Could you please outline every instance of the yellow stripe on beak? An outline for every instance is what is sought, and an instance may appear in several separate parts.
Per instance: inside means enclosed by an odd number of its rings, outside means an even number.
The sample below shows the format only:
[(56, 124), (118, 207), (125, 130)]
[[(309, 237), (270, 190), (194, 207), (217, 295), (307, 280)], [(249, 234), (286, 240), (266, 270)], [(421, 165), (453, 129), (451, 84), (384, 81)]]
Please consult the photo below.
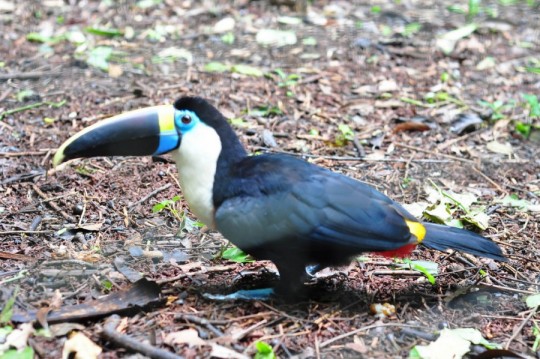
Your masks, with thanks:
[(166, 133), (170, 131), (175, 131), (174, 114), (175, 111), (173, 106), (162, 106), (159, 110), (159, 122), (160, 132), (162, 133)]

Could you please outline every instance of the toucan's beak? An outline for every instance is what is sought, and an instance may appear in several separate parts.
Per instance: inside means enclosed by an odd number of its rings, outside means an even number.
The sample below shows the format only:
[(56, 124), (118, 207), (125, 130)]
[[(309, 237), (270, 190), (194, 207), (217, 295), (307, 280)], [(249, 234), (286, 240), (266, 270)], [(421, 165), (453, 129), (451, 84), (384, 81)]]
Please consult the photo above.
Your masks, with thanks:
[(70, 138), (58, 149), (53, 159), (53, 165), (56, 166), (63, 162), (74, 158), (104, 156), (138, 156), (163, 154), (179, 147), (181, 138), (175, 126), (175, 109), (171, 104), (145, 108), (125, 113), (99, 122), (81, 131)]

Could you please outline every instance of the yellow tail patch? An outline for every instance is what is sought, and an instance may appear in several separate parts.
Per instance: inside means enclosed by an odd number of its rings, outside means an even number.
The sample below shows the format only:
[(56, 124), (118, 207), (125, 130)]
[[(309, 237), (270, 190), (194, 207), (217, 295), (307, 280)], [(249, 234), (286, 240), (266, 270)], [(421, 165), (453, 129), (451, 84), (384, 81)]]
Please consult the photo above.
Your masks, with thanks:
[(407, 220), (405, 220), (406, 223), (409, 228), (410, 232), (417, 238), (419, 244), (424, 238), (426, 233), (426, 229), (425, 228), (421, 223)]

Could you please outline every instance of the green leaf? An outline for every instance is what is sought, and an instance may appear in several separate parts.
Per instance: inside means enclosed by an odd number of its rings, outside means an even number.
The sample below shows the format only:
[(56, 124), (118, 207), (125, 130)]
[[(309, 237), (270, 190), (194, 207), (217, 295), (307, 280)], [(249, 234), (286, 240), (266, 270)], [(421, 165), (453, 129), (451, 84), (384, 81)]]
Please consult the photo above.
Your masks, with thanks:
[(255, 347), (257, 351), (254, 357), (254, 359), (275, 359), (276, 357), (275, 353), (273, 352), (273, 348), (268, 344), (265, 342), (259, 341), (255, 343)]
[(515, 125), (515, 130), (520, 133), (526, 138), (528, 138), (530, 134), (531, 130), (531, 126), (530, 124), (526, 124), (518, 121)]
[(528, 104), (529, 108), (529, 116), (533, 118), (540, 118), (540, 104), (537, 96), (532, 94), (522, 94), (522, 96)]
[(121, 30), (113, 28), (90, 27), (85, 27), (85, 31), (92, 34), (100, 36), (113, 37), (121, 36), (124, 34)]
[(402, 33), (402, 35), (406, 37), (411, 37), (409, 36), (413, 35), (421, 30), (422, 26), (420, 23), (416, 22), (413, 22), (406, 25)]
[(152, 58), (152, 63), (172, 63), (180, 59), (185, 61), (190, 65), (193, 61), (193, 56), (191, 52), (183, 48), (170, 47), (160, 51), (157, 55)]
[(235, 39), (235, 37), (233, 33), (231, 32), (229, 32), (221, 36), (221, 41), (226, 44), (228, 45), (232, 45), (234, 43)]
[(44, 124), (49, 125), (53, 124), (55, 121), (55, 119), (54, 118), (47, 117), (43, 118), (43, 120)]
[(230, 70), (230, 66), (224, 64), (219, 62), (211, 62), (206, 64), (205, 65), (203, 69), (203, 70), (207, 72), (216, 72), (220, 73), (225, 72)]
[(7, 351), (0, 355), (0, 359), (33, 359), (34, 357), (34, 352), (32, 348), (30, 347), (25, 347), (25, 348), (20, 351), (19, 351), (15, 349), (11, 349)]
[(532, 295), (526, 297), (526, 303), (529, 308), (535, 308), (539, 306), (540, 306), (540, 293)]
[(424, 212), (424, 215), (434, 221), (434, 222), (446, 224), (448, 225), (453, 219), (452, 215), (453, 211), (449, 209), (445, 202), (438, 202), (437, 204), (429, 206)]
[(422, 273), (428, 280), (434, 286), (436, 282), (435, 275), (438, 275), (438, 264), (434, 262), (418, 260), (419, 261), (412, 261), (408, 259), (404, 259), (404, 264), (398, 264), (398, 267), (405, 268), (410, 268), (417, 271)]
[(48, 36), (40, 34), (40, 33), (33, 32), (28, 34), (27, 34), (26, 38), (28, 41), (35, 42), (43, 43), (47, 44), (52, 45), (56, 44), (62, 41), (66, 38), (64, 35), (54, 36)]
[(136, 6), (142, 9), (146, 9), (160, 4), (162, 3), (162, 0), (141, 0), (137, 2)]
[(248, 254), (245, 253), (240, 249), (236, 247), (232, 247), (225, 250), (222, 254), (222, 258), (225, 259), (235, 262), (240, 263), (249, 263), (254, 261), (254, 260), (250, 258)]
[(230, 124), (234, 126), (235, 127), (244, 128), (249, 126), (249, 124), (241, 118), (232, 118), (230, 119), (229, 120)]
[(112, 289), (113, 285), (111, 281), (109, 280), (103, 280), (101, 283), (102, 287), (106, 290), (110, 291)]
[(303, 45), (308, 46), (313, 46), (317, 45), (317, 41), (316, 38), (312, 37), (307, 37), (302, 40)]
[(174, 204), (175, 200), (166, 199), (156, 204), (152, 207), (152, 212), (155, 213), (159, 212), (166, 208), (166, 207), (170, 206)]
[(439, 358), (441, 353), (445, 353), (447, 357), (458, 358), (462, 358), (465, 354), (469, 352), (471, 343), (473, 344), (482, 345), (489, 349), (497, 349), (502, 347), (497, 344), (491, 343), (484, 339), (482, 335), (477, 329), (471, 328), (458, 328), (456, 329), (444, 329), (442, 330), (438, 339), (426, 346), (420, 345), (415, 346), (410, 353), (412, 358)]
[(345, 139), (351, 141), (354, 139), (354, 131), (346, 124), (339, 124), (338, 127), (339, 130), (342, 134)]
[(512, 194), (500, 199), (494, 201), (507, 207), (514, 207), (522, 211), (540, 212), (540, 204), (533, 204), (529, 201), (523, 199), (519, 199), (518, 195)]
[(100, 46), (92, 49), (87, 60), (88, 64), (104, 71), (108, 71), (109, 65), (108, 61), (113, 53), (113, 49), (110, 47)]
[(10, 322), (11, 318), (13, 314), (13, 307), (20, 287), (16, 287), (11, 297), (7, 299), (0, 313), (0, 324), (4, 324)]
[(462, 217), (463, 220), (469, 223), (474, 225), (479, 228), (483, 230), (487, 229), (489, 225), (489, 217), (485, 212), (485, 208), (479, 207), (469, 211), (466, 215)]
[(232, 72), (241, 74), (254, 77), (259, 77), (263, 76), (263, 72), (259, 69), (249, 65), (239, 64), (237, 65), (233, 65), (231, 69)]
[(3, 339), (10, 333), (14, 330), (13, 327), (9, 326), (0, 327), (0, 342), (4, 342), (4, 340)]
[(35, 95), (35, 92), (31, 90), (21, 90), (23, 91), (19, 91), (16, 95), (17, 101), (22, 102), (23, 102), (27, 99)]

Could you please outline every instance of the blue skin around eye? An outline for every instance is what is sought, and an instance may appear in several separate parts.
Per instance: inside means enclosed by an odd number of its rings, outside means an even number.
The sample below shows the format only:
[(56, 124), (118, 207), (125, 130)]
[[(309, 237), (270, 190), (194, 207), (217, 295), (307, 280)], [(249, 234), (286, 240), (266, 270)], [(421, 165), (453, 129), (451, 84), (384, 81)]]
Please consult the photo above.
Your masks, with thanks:
[[(180, 143), (180, 137), (179, 132), (184, 134), (193, 128), (200, 120), (194, 112), (187, 110), (175, 110), (174, 118), (175, 124), (175, 129), (171, 131), (161, 132), (159, 136), (160, 136), (159, 146), (154, 155), (160, 155), (168, 152), (178, 147)], [(182, 117), (186, 116), (186, 115), (190, 116), (192, 120), (189, 124), (182, 123)]]
[[(192, 129), (200, 121), (198, 117), (194, 112), (187, 110), (176, 110), (175, 113), (175, 123), (176, 127), (181, 131), (179, 132), (183, 134), (185, 133)], [(190, 117), (191, 117), (192, 121), (188, 124), (186, 124), (182, 123), (182, 118), (186, 115)]]

